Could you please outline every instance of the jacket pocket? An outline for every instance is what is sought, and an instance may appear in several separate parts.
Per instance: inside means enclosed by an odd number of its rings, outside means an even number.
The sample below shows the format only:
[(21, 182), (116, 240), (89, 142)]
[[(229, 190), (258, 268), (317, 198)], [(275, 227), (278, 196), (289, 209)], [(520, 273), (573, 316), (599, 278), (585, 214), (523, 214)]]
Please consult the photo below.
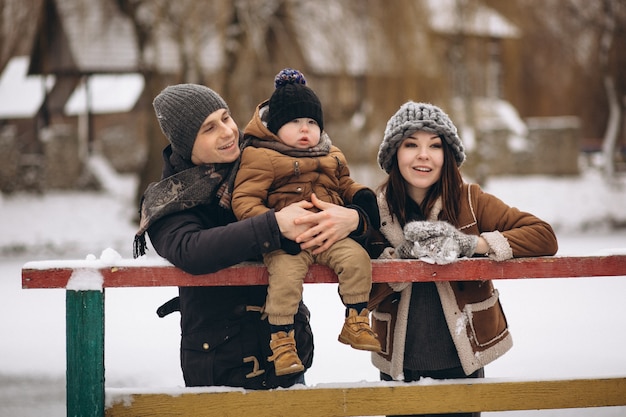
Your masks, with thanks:
[(477, 303), (472, 303), (465, 305), (464, 311), (468, 320), (470, 337), (480, 350), (488, 348), (504, 338), (508, 333), (508, 325), (501, 305), (499, 299), (499, 294), (497, 289), (493, 289), (492, 295), (485, 300)]
[(381, 345), (382, 350), (381, 350), (380, 354), (385, 357), (391, 357), (392, 345), (391, 337), (393, 333), (391, 328), (392, 320), (391, 314), (378, 311), (377, 309), (372, 312), (372, 329), (375, 333)]
[(231, 340), (235, 338), (240, 331), (240, 327), (237, 323), (233, 325), (217, 326), (214, 328), (201, 331), (190, 334), (182, 338), (181, 347), (184, 349), (193, 350), (203, 352), (208, 352), (217, 349), (222, 345), (227, 343)]
[(242, 360), (243, 354), (239, 336), (241, 332), (239, 325), (224, 325), (200, 331), (184, 336), (181, 341), (181, 365), (186, 386), (198, 386), (225, 385), (242, 386), (240, 381), (233, 380), (230, 376), (235, 369), (239, 369), (244, 373)]
[(398, 308), (400, 297), (400, 293), (392, 292), (383, 299), (372, 312), (372, 329), (376, 334), (382, 349), (380, 355), (389, 360), (393, 353), (393, 343), (394, 329), (396, 322)]

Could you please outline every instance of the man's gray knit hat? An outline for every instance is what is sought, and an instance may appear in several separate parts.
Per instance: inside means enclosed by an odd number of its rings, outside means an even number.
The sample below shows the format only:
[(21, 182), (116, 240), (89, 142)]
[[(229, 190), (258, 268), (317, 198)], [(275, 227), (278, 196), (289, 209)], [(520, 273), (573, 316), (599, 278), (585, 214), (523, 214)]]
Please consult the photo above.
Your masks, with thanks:
[(399, 110), (387, 122), (383, 140), (379, 148), (378, 157), (378, 165), (389, 174), (398, 148), (404, 139), (418, 131), (430, 132), (438, 135), (450, 145), (454, 153), (457, 166), (461, 166), (465, 159), (464, 147), (457, 133), (457, 129), (447, 114), (438, 107), (431, 104), (409, 101), (401, 106)]
[(195, 84), (179, 84), (167, 87), (153, 100), (153, 106), (162, 131), (172, 146), (172, 151), (186, 160), (190, 160), (193, 146), (200, 128), (209, 115), (219, 109), (228, 109), (228, 105), (220, 95), (206, 86)]

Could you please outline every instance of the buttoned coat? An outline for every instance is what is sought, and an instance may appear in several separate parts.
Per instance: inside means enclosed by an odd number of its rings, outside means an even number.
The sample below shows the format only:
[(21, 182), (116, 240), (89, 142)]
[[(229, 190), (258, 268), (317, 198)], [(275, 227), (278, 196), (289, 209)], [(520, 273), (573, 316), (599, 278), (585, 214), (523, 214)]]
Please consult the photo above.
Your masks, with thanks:
[[(320, 200), (339, 205), (351, 204), (356, 192), (368, 187), (357, 183), (351, 178), (346, 158), (339, 148), (332, 145), (327, 155), (312, 157), (298, 157), (290, 156), (269, 148), (248, 146), (243, 152), (233, 194), (232, 207), (235, 214), (239, 219), (249, 218), (263, 213), (273, 208), (277, 211), (290, 204), (304, 200), (310, 201), (311, 194), (315, 193)], [(258, 105), (254, 116), (243, 132), (245, 136), (252, 136), (264, 141), (279, 142), (279, 138), (269, 130), (261, 118), (261, 110), (267, 107), (265, 102)]]
[[(468, 375), (506, 353), (512, 346), (512, 339), (498, 293), (491, 281), (456, 281), (452, 282), (435, 282), (441, 302), (445, 318), (464, 371)], [(477, 184), (462, 184), (459, 218), (459, 229), (467, 234), (483, 236), (491, 248), (488, 256), (493, 260), (500, 261), (516, 257), (522, 257), (554, 255), (558, 248), (556, 236), (550, 225), (533, 215), (509, 206), (496, 197), (483, 191)], [(380, 370), (396, 379), (402, 379), (404, 352), (412, 287), (409, 282), (408, 283), (376, 284), (373, 288), (369, 305), (372, 312), (372, 327), (380, 339), (383, 350), (381, 354), (372, 353), (372, 362)], [(391, 248), (396, 247), (404, 241), (403, 230), (397, 219), (390, 213), (383, 194), (379, 194), (378, 201), (381, 214), (381, 231)], [(437, 220), (441, 209), (440, 199), (435, 205), (427, 220)], [(386, 249), (381, 258), (396, 257), (393, 249)]]
[[(276, 377), (273, 365), (265, 359), (272, 354), (270, 347), (270, 325), (257, 311), (250, 310), (249, 306), (263, 306), (267, 295), (267, 286), (179, 286), (181, 340), (180, 361), (186, 386), (230, 386), (251, 389), (266, 389), (292, 386), (302, 374), (293, 374)], [(245, 261), (260, 261), (263, 254), (281, 248), (281, 234), (273, 211), (269, 211), (263, 215), (238, 222), (232, 211), (221, 206), (217, 198), (210, 202), (167, 215), (153, 223), (148, 230), (151, 243), (159, 255), (186, 272), (194, 275), (212, 273)], [(307, 368), (311, 366), (313, 358), (313, 339), (306, 307), (302, 302), (295, 320), (299, 356)], [(171, 146), (167, 146), (163, 153), (164, 164), (163, 179), (177, 172), (170, 162), (172, 153)]]

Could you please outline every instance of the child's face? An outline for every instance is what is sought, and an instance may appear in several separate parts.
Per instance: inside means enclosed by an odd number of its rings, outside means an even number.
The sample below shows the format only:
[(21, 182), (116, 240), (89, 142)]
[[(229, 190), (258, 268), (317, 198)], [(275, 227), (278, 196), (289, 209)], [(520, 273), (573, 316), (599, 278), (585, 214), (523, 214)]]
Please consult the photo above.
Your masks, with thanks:
[(199, 165), (215, 163), (228, 163), (233, 162), (240, 156), (239, 141), (239, 133), (237, 125), (227, 109), (219, 109), (208, 116), (200, 128), (196, 137), (192, 150), (191, 160), (195, 165)]
[(444, 153), (442, 141), (438, 135), (428, 132), (422, 131), (418, 131), (403, 140), (398, 149), (397, 154), (398, 167), (401, 174), (408, 186), (407, 189), (411, 198), (418, 203), (421, 203), (430, 187), (436, 183), (441, 178), (444, 159)]
[(320, 142), (321, 130), (316, 121), (310, 118), (298, 118), (284, 124), (278, 131), (277, 134), (282, 143), (297, 149), (307, 149), (315, 146)]

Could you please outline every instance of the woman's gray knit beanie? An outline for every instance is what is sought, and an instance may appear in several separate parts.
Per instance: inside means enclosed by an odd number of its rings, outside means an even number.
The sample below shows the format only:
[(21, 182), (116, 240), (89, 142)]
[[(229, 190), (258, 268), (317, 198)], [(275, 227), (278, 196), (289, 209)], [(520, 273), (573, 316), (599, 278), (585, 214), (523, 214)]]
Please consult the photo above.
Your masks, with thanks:
[(179, 84), (166, 87), (153, 101), (153, 106), (162, 131), (172, 146), (172, 151), (186, 160), (190, 160), (193, 146), (200, 128), (209, 115), (219, 109), (228, 109), (228, 105), (220, 95), (206, 86), (195, 84)]
[(457, 166), (461, 166), (465, 159), (464, 147), (457, 133), (457, 129), (447, 114), (438, 107), (431, 104), (409, 101), (401, 106), (399, 110), (387, 122), (383, 140), (378, 150), (378, 165), (389, 174), (398, 148), (404, 139), (418, 131), (430, 132), (438, 135), (450, 145), (454, 153)]

